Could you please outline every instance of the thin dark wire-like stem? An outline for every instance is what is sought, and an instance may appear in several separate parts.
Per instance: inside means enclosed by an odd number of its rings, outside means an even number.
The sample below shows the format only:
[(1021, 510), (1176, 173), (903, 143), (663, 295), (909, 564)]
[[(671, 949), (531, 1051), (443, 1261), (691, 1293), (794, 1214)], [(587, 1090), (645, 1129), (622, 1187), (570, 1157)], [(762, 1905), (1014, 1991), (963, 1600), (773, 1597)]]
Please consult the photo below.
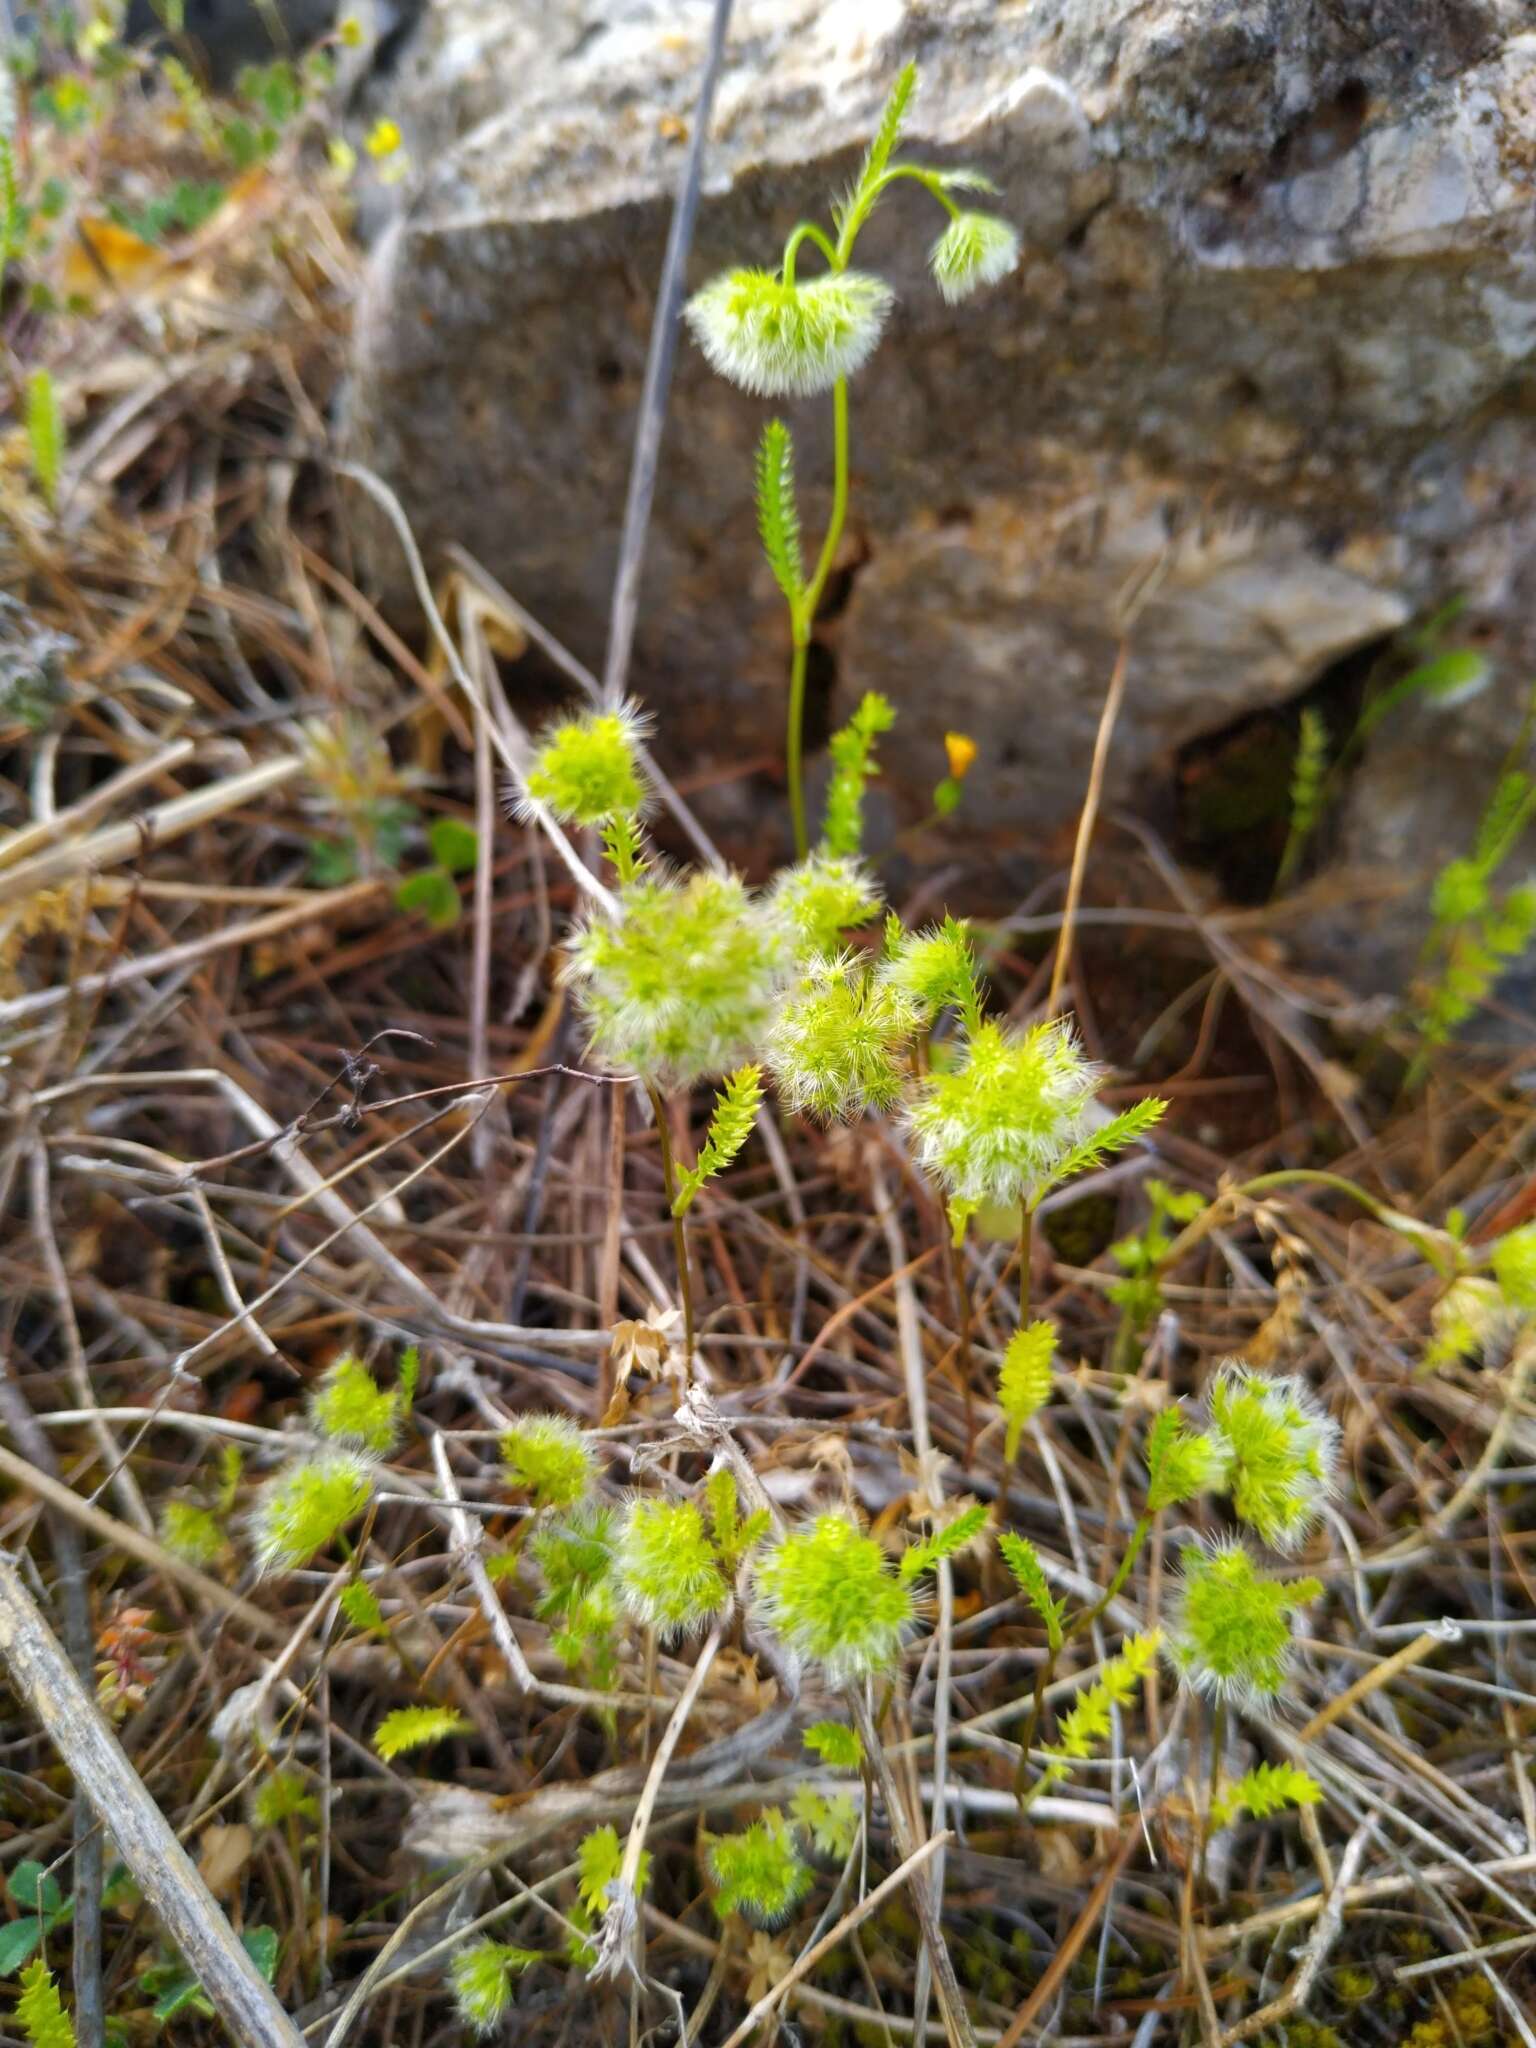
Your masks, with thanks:
[(715, 0), (709, 43), (682, 181), (672, 216), (652, 330), (628, 488), (602, 685), (603, 703), (616, 705), (624, 694), (638, 610), (639, 587), (674, 359), (686, 264), (699, 200), (703, 156), (733, 0)]

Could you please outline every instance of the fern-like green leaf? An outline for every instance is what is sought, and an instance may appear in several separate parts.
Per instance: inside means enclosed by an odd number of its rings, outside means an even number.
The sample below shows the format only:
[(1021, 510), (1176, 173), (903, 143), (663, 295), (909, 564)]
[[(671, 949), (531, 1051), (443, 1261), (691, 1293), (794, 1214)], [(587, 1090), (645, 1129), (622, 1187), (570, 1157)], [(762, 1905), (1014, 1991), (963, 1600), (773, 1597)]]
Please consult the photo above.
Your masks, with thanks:
[(847, 1724), (830, 1721), (821, 1721), (806, 1727), (803, 1738), (805, 1746), (818, 1755), (827, 1766), (836, 1769), (859, 1769), (864, 1759), (863, 1744), (858, 1732)]
[(874, 759), (875, 740), (894, 725), (895, 711), (887, 698), (877, 692), (867, 692), (848, 724), (832, 735), (828, 749), (832, 770), (826, 793), (822, 844), (825, 851), (836, 856), (853, 856), (861, 853), (863, 837), (863, 799), (866, 782), (878, 772)]
[(32, 471), (40, 492), (50, 511), (57, 509), (64, 440), (62, 421), (56, 389), (50, 371), (40, 367), (28, 379), (26, 401), (26, 423)]
[(453, 1710), (431, 1706), (400, 1708), (389, 1713), (374, 1732), (373, 1745), (386, 1761), (469, 1730), (470, 1724), (463, 1715)]
[(1168, 1108), (1167, 1101), (1148, 1096), (1111, 1118), (1062, 1157), (1037, 1191), (1037, 1198), (1051, 1187), (1064, 1184), (1082, 1173), (1099, 1167), (1108, 1159), (1144, 1136), (1158, 1123)]
[(733, 1072), (717, 1095), (707, 1135), (695, 1166), (682, 1174), (672, 1213), (679, 1217), (687, 1213), (702, 1186), (729, 1166), (743, 1149), (755, 1126), (762, 1099), (761, 1069), (753, 1063)]
[(73, 2024), (62, 2004), (56, 1984), (44, 1961), (40, 1958), (31, 1963), (22, 1974), (22, 1992), (15, 2008), (15, 2018), (31, 2048), (77, 2048)]
[(1308, 1772), (1289, 1763), (1259, 1765), (1213, 1799), (1210, 1819), (1215, 1827), (1226, 1826), (1245, 1813), (1258, 1820), (1266, 1819), (1286, 1809), (1314, 1806), (1323, 1799), (1322, 1788)]
[(999, 1548), (1011, 1574), (1045, 1626), (1049, 1648), (1054, 1654), (1063, 1646), (1066, 1603), (1052, 1594), (1034, 1545), (1014, 1532), (1004, 1532), (999, 1537)]
[(942, 1561), (952, 1558), (978, 1539), (987, 1527), (990, 1511), (984, 1503), (973, 1503), (923, 1540), (907, 1548), (901, 1558), (897, 1575), (903, 1581), (909, 1581), (935, 1568)]
[(1057, 1332), (1054, 1322), (1042, 1318), (1015, 1332), (1006, 1349), (998, 1378), (998, 1402), (1006, 1421), (1005, 1457), (1010, 1464), (1016, 1455), (1024, 1425), (1044, 1406), (1051, 1396)]
[[(609, 1887), (618, 1877), (622, 1867), (625, 1846), (612, 1824), (589, 1831), (579, 1844), (578, 1853), (579, 1870), (578, 1891), (582, 1903), (595, 1918), (600, 1920), (610, 1902)], [(650, 1876), (651, 1857), (649, 1852), (641, 1852), (636, 1888), (641, 1894), (646, 1890)]]
[(382, 1634), (386, 1632), (385, 1620), (377, 1597), (372, 1588), (363, 1580), (353, 1579), (344, 1586), (338, 1596), (338, 1605), (345, 1618), (352, 1626), (365, 1633)]
[(917, 84), (917, 66), (910, 61), (898, 76), (887, 99), (878, 127), (866, 153), (857, 181), (847, 198), (835, 211), (839, 226), (845, 239), (861, 225), (879, 196), (880, 184), (899, 140), (907, 111)]
[(755, 482), (758, 528), (763, 550), (773, 575), (791, 608), (797, 608), (805, 594), (804, 567), (794, 473), (793, 445), (790, 430), (782, 421), (773, 418), (765, 425), (757, 452)]

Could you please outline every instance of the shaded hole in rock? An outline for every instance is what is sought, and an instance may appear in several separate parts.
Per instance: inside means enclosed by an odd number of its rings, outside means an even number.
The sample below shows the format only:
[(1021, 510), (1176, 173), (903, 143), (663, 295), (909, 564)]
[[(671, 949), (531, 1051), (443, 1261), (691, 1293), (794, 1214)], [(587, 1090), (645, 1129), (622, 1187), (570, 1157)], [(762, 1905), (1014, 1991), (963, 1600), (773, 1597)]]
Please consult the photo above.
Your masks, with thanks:
[[(1191, 742), (1179, 752), (1175, 770), (1176, 840), (1181, 858), (1214, 874), (1227, 900), (1240, 905), (1263, 904), (1274, 892), (1291, 826), (1293, 777), (1305, 711), (1316, 711), (1326, 728), (1328, 766), (1335, 764), (1357, 726), (1368, 688), (1394, 643), (1391, 635), (1372, 639), (1330, 664), (1307, 689), (1285, 703), (1250, 714), (1219, 731)], [(1327, 856), (1344, 791), (1336, 786), (1310, 840), (1301, 875), (1313, 871)]]
[(833, 708), (838, 672), (836, 656), (825, 644), (813, 638), (807, 649), (806, 680), (804, 706), (804, 750), (808, 757), (824, 750), (834, 727)]
[(1350, 77), (1329, 98), (1313, 109), (1275, 144), (1270, 157), (1270, 174), (1280, 180), (1324, 168), (1343, 158), (1359, 139), (1369, 110), (1369, 90), (1362, 80)]

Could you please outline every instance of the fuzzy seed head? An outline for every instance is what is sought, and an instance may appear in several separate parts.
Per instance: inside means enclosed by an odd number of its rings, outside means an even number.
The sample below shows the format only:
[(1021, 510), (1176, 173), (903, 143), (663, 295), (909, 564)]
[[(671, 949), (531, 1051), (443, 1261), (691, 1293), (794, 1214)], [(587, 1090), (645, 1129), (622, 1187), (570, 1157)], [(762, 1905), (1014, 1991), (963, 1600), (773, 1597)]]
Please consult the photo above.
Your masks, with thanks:
[(829, 390), (838, 379), (854, 375), (875, 351), (894, 296), (883, 280), (855, 270), (821, 275), (804, 282), (786, 283), (779, 272), (744, 268), (721, 274), (689, 300), (685, 318), (714, 371), (750, 392), (762, 396), (808, 396)]
[(365, 1508), (373, 1492), (374, 1472), (368, 1460), (350, 1451), (334, 1450), (289, 1463), (261, 1488), (251, 1515), (251, 1535), (260, 1570), (289, 1570), (300, 1566), (331, 1543)]
[(578, 1427), (571, 1419), (553, 1414), (541, 1414), (520, 1419), (502, 1436), (502, 1457), (511, 1484), (528, 1492), (538, 1508), (572, 1507), (589, 1490), (594, 1474), (593, 1456)]
[(951, 918), (938, 927), (900, 937), (879, 968), (880, 979), (907, 997), (925, 1023), (931, 1021), (945, 1007), (967, 1003), (975, 997), (975, 968), (967, 925)]
[(670, 1090), (738, 1068), (762, 1042), (787, 968), (782, 931), (752, 901), (739, 878), (700, 869), (681, 879), (650, 871), (621, 889), (617, 919), (595, 918), (575, 933), (566, 972), (587, 1020), (591, 1053), (614, 1069), (634, 1069), (644, 1080)]
[(310, 1423), (319, 1435), (346, 1448), (382, 1456), (390, 1451), (398, 1434), (400, 1401), (397, 1392), (380, 1388), (361, 1361), (348, 1355), (329, 1368), (309, 1396), (308, 1408)]
[(664, 1637), (694, 1632), (710, 1623), (724, 1608), (730, 1596), (730, 1587), (697, 1505), (639, 1496), (630, 1502), (621, 1525), (615, 1552), (615, 1574), (622, 1603), (634, 1618)]
[(1211, 1435), (1221, 1460), (1222, 1484), (1230, 1493), (1236, 1512), (1271, 1548), (1292, 1551), (1305, 1539), (1335, 1486), (1339, 1432), (1300, 1377), (1272, 1377), (1255, 1373), (1240, 1361), (1230, 1360), (1222, 1367), (1210, 1391)]
[(1510, 1310), (1520, 1315), (1536, 1314), (1536, 1223), (1521, 1226), (1507, 1233), (1496, 1242), (1492, 1254), (1492, 1269), (1505, 1301)]
[(585, 827), (600, 826), (615, 817), (633, 817), (641, 810), (646, 792), (638, 760), (638, 748), (646, 730), (646, 718), (632, 702), (610, 711), (591, 711), (553, 725), (538, 740), (526, 779), (528, 796), (545, 807), (562, 822)]
[(950, 304), (961, 302), (978, 290), (997, 283), (1016, 269), (1020, 252), (1019, 237), (1011, 225), (997, 216), (966, 210), (952, 220), (930, 250), (930, 267), (941, 296)]
[(907, 1079), (905, 1053), (921, 1022), (907, 996), (872, 975), (847, 954), (808, 961), (799, 983), (782, 1004), (768, 1032), (765, 1057), (777, 1087), (793, 1109), (827, 1121), (853, 1119), (867, 1109), (888, 1109), (899, 1099)]
[(1028, 1198), (1087, 1132), (1087, 1115), (1100, 1079), (1099, 1070), (1085, 1057), (1069, 1023), (1054, 1018), (1020, 1033), (986, 1020), (972, 1034), (963, 1057), (951, 1071), (933, 1073), (925, 1081), (909, 1117), (919, 1163), (961, 1203), (1015, 1205)]
[(879, 1544), (844, 1515), (821, 1515), (807, 1528), (786, 1536), (763, 1556), (756, 1569), (757, 1598), (764, 1620), (797, 1657), (822, 1671), (830, 1685), (844, 1685), (881, 1672), (893, 1662), (913, 1618), (913, 1595), (897, 1577)]
[(171, 1554), (202, 1570), (218, 1563), (226, 1548), (226, 1538), (220, 1519), (206, 1506), (186, 1500), (170, 1500), (163, 1509), (160, 1522), (160, 1540)]
[(842, 932), (867, 923), (879, 910), (881, 899), (878, 886), (859, 859), (819, 852), (779, 872), (765, 899), (767, 912), (782, 923), (792, 952), (797, 960), (836, 951)]
[(813, 1876), (797, 1850), (794, 1832), (782, 1810), (771, 1809), (744, 1830), (711, 1840), (708, 1851), (709, 1870), (716, 1886), (715, 1909), (722, 1921), (735, 1911), (765, 1932), (785, 1923), (810, 1888)]
[(1322, 1593), (1316, 1579), (1286, 1581), (1261, 1573), (1240, 1541), (1226, 1540), (1204, 1548), (1192, 1545), (1182, 1553), (1180, 1581), (1166, 1638), (1168, 1655), (1183, 1680), (1201, 1692), (1253, 1708), (1273, 1699), (1284, 1688), (1293, 1656), (1293, 1615)]

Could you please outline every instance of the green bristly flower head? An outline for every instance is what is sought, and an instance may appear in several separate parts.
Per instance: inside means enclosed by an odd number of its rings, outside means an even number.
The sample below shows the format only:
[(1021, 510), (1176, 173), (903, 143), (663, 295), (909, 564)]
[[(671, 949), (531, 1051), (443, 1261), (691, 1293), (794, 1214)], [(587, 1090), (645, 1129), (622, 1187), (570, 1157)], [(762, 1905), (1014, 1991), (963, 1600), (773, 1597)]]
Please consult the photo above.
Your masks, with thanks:
[(374, 1472), (370, 1462), (354, 1453), (336, 1450), (290, 1463), (261, 1488), (250, 1521), (257, 1561), (262, 1571), (294, 1569), (331, 1544), (364, 1509), (373, 1492)]
[(907, 998), (846, 955), (810, 961), (797, 988), (785, 999), (768, 1032), (766, 1060), (780, 1093), (793, 1109), (827, 1121), (852, 1119), (867, 1109), (886, 1110), (900, 1098), (907, 1079), (906, 1052), (919, 1027), (919, 1016)]
[(724, 273), (700, 290), (687, 304), (686, 319), (713, 370), (749, 392), (763, 396), (805, 396), (830, 390), (837, 379), (855, 374), (873, 354), (893, 301), (891, 289), (878, 277), (852, 270), (824, 274), (803, 282), (787, 282), (779, 271), (741, 268)]
[(642, 1497), (632, 1500), (625, 1513), (615, 1552), (615, 1569), (620, 1598), (636, 1620), (665, 1637), (697, 1631), (715, 1619), (727, 1604), (731, 1589), (696, 1504)]
[(633, 1070), (651, 1084), (673, 1090), (740, 1066), (762, 1042), (787, 965), (782, 934), (775, 921), (761, 913), (737, 877), (700, 869), (681, 879), (650, 872), (622, 888), (618, 919), (595, 918), (575, 935), (566, 972), (588, 1021), (590, 1050), (611, 1068)]
[(1272, 1548), (1292, 1551), (1305, 1539), (1334, 1487), (1338, 1452), (1338, 1428), (1322, 1411), (1300, 1377), (1273, 1378), (1255, 1373), (1235, 1359), (1224, 1364), (1210, 1390), (1211, 1432), (1221, 1456), (1224, 1488), (1230, 1492), (1236, 1513)]
[(929, 1075), (910, 1114), (918, 1158), (927, 1172), (962, 1202), (1012, 1204), (1034, 1198), (1087, 1133), (1087, 1114), (1099, 1084), (1100, 1070), (1086, 1059), (1069, 1024), (1054, 1018), (1019, 1034), (987, 1020), (972, 1033), (965, 1054), (952, 1071)]
[(1427, 1370), (1468, 1358), (1502, 1338), (1511, 1324), (1504, 1292), (1495, 1280), (1469, 1274), (1456, 1280), (1431, 1309), (1432, 1340), (1425, 1353), (1422, 1369)]
[(637, 707), (628, 703), (613, 711), (591, 711), (553, 726), (538, 740), (526, 779), (528, 795), (562, 822), (583, 827), (598, 827), (615, 817), (634, 817), (642, 808), (646, 793), (638, 762), (638, 746), (646, 730), (646, 720)]
[(1183, 1680), (1205, 1694), (1254, 1708), (1271, 1700), (1284, 1689), (1293, 1656), (1293, 1616), (1323, 1592), (1316, 1579), (1283, 1580), (1262, 1574), (1240, 1542), (1228, 1539), (1205, 1548), (1190, 1546), (1181, 1555), (1181, 1579), (1167, 1635), (1168, 1655)]
[(837, 949), (843, 933), (866, 923), (880, 911), (880, 890), (859, 859), (818, 852), (780, 871), (765, 899), (767, 911), (783, 923), (793, 955), (799, 958), (831, 952)]
[(1536, 1314), (1536, 1224), (1527, 1224), (1509, 1232), (1497, 1241), (1492, 1250), (1492, 1270), (1509, 1309), (1520, 1315)]
[(755, 1926), (769, 1931), (787, 1921), (811, 1887), (812, 1874), (797, 1850), (794, 1832), (784, 1812), (773, 1808), (743, 1831), (712, 1839), (708, 1849), (709, 1870), (716, 1887), (714, 1907), (722, 1922), (736, 1911)]
[(913, 1597), (908, 1585), (897, 1577), (879, 1544), (843, 1515), (820, 1516), (809, 1528), (788, 1535), (764, 1555), (756, 1569), (756, 1585), (762, 1617), (789, 1650), (807, 1664), (818, 1666), (831, 1685), (845, 1685), (886, 1670), (894, 1660), (913, 1618)]
[(170, 1500), (163, 1509), (160, 1522), (160, 1538), (166, 1549), (174, 1556), (201, 1569), (206, 1569), (218, 1563), (227, 1546), (225, 1531), (218, 1517), (206, 1506), (186, 1500)]
[(544, 1591), (535, 1608), (536, 1617), (552, 1625), (551, 1647), (569, 1668), (585, 1667), (597, 1682), (607, 1682), (614, 1656), (613, 1633), (618, 1620), (617, 1593), (612, 1577), (615, 1510), (589, 1500), (576, 1506), (569, 1515), (538, 1528), (529, 1540), (529, 1551), (544, 1580)]
[(1224, 1485), (1224, 1454), (1215, 1434), (1189, 1430), (1177, 1401), (1159, 1412), (1148, 1433), (1146, 1453), (1148, 1471), (1147, 1512), (1152, 1516)]
[(594, 1474), (594, 1458), (577, 1425), (569, 1419), (551, 1413), (521, 1418), (501, 1439), (502, 1458), (511, 1484), (530, 1493), (535, 1506), (542, 1508), (568, 1508), (581, 1500), (591, 1486)]
[(894, 919), (888, 921), (888, 950), (879, 970), (880, 978), (908, 998), (926, 1024), (947, 1007), (958, 1008), (974, 1026), (980, 1022), (980, 1003), (974, 959), (966, 924), (948, 917), (942, 925), (918, 933), (904, 934)]
[(460, 1950), (449, 1967), (450, 1984), (461, 2021), (476, 2034), (488, 2034), (496, 2030), (510, 2009), (514, 1982), (523, 1971), (542, 1960), (540, 1953), (487, 1939), (476, 1941)]
[(318, 1434), (346, 1448), (381, 1456), (390, 1452), (398, 1433), (400, 1401), (397, 1392), (380, 1388), (362, 1362), (349, 1354), (328, 1369), (310, 1395), (308, 1405), (310, 1423)]
[(941, 296), (952, 305), (1008, 276), (1018, 266), (1019, 238), (1013, 227), (1002, 218), (975, 211), (963, 211), (953, 218), (930, 251), (930, 267)]

